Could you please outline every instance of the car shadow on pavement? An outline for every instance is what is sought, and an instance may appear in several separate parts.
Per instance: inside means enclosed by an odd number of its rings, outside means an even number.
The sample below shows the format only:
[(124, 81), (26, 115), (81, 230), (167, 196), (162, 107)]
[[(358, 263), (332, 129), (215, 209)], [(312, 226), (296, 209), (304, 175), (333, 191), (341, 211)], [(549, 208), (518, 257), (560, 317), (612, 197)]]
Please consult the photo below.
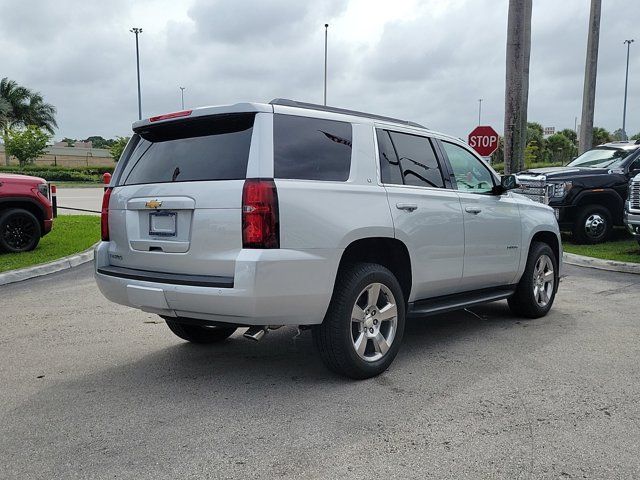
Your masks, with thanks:
[[(242, 338), (243, 329), (239, 329), (227, 342), (216, 345), (202, 345), (185, 342), (172, 335), (162, 322), (151, 327), (175, 344), (141, 357), (133, 363), (119, 365), (94, 374), (95, 378), (86, 378), (87, 383), (119, 385), (126, 391), (133, 389), (149, 389), (149, 394), (172, 385), (178, 388), (195, 383), (228, 389), (250, 384), (256, 386), (318, 384), (338, 386), (354, 382), (329, 372), (323, 365), (313, 344), (311, 331), (298, 332), (294, 327), (285, 327), (270, 332), (258, 343)], [(521, 320), (512, 316), (504, 301), (468, 310), (460, 311), (424, 318), (407, 320), (402, 346), (398, 356), (384, 375), (391, 376), (402, 374), (403, 369), (429, 369), (433, 360), (465, 355), (468, 362), (474, 362), (473, 351), (481, 352), (483, 345), (495, 344), (495, 337), (513, 329), (525, 331), (525, 327), (537, 321)], [(527, 343), (518, 354), (525, 356), (527, 348), (536, 348), (539, 343), (534, 337), (527, 335)]]
[[(372, 419), (387, 418), (389, 405), (401, 405), (419, 412), (431, 405), (438, 405), (455, 390), (482, 392), (475, 384), (499, 382), (495, 388), (506, 388), (498, 371), (525, 364), (528, 355), (542, 345), (544, 340), (527, 332), (523, 322), (511, 316), (505, 304), (498, 303), (475, 309), (409, 321), (400, 353), (386, 374), (367, 381), (354, 381), (337, 376), (325, 369), (314, 348), (310, 332), (306, 331), (296, 338), (296, 328), (283, 328), (269, 333), (261, 342), (254, 344), (236, 334), (223, 344), (215, 346), (194, 345), (180, 341), (162, 324), (143, 324), (155, 342), (176, 342), (151, 353), (136, 353), (142, 339), (131, 339), (125, 350), (133, 361), (125, 362), (115, 353), (111, 365), (100, 370), (57, 379), (55, 374), (37, 382), (47, 382), (8, 413), (11, 419), (3, 434), (8, 454), (55, 476), (60, 461), (86, 467), (85, 459), (95, 459), (105, 469), (123, 468), (129, 462), (136, 462), (141, 448), (148, 456), (163, 451), (168, 461), (180, 452), (175, 445), (213, 445), (208, 452), (225, 450), (229, 442), (243, 446), (247, 437), (255, 444), (266, 441), (264, 422), (268, 419), (270, 437), (291, 430), (308, 433), (307, 444), (322, 441), (312, 431), (329, 423), (331, 429), (362, 429), (362, 419), (351, 419), (371, 399), (369, 410)], [(24, 454), (25, 441), (39, 456), (27, 459)], [(166, 445), (151, 439), (170, 439)], [(513, 347), (504, 347), (510, 340), (517, 344)]]

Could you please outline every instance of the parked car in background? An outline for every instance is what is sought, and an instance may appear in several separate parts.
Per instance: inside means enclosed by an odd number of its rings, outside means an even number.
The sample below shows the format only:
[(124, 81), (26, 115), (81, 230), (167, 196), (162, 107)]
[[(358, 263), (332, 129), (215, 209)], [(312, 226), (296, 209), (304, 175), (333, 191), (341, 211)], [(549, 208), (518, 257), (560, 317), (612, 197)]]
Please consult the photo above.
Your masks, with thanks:
[(517, 174), (520, 188), (516, 191), (536, 201), (547, 204), (554, 208), (561, 230), (571, 232), (576, 243), (594, 244), (606, 241), (609, 237), (613, 227), (623, 225), (624, 205), (627, 198), (630, 179), (640, 172), (640, 141), (620, 141), (601, 145), (580, 155), (565, 167), (552, 167), (526, 170)]
[(629, 187), (629, 194), (628, 199), (625, 205), (624, 222), (632, 235), (634, 236), (640, 245), (640, 173), (631, 180)]
[(102, 206), (102, 241), (95, 250), (96, 279), (101, 292), (112, 301), (161, 315), (176, 336), (194, 343), (221, 343), (240, 327), (248, 328), (244, 335), (257, 340), (270, 329), (287, 324), (312, 329), (314, 342), (328, 368), (352, 378), (367, 378), (385, 371), (399, 350), (407, 316), (424, 316), (507, 298), (515, 315), (533, 318), (544, 316), (551, 309), (557, 289), (562, 256), (559, 230), (552, 209), (510, 193), (517, 183), (514, 176), (499, 177), (470, 147), (458, 139), (426, 129), (418, 124), (369, 114), (278, 99), (268, 104), (244, 104), (196, 109), (154, 117), (134, 123), (134, 133), (117, 166)]
[(40, 238), (51, 231), (53, 223), (53, 214), (49, 186), (43, 178), (14, 174), (0, 173), (0, 251), (11, 252), (20, 252), (32, 250), (38, 245)]

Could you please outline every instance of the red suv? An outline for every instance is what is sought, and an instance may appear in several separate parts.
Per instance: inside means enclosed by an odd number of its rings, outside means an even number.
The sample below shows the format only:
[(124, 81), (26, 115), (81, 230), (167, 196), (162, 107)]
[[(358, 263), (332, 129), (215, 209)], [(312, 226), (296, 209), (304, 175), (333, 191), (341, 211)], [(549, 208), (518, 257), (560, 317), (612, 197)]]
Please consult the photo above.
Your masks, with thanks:
[(0, 251), (13, 252), (31, 251), (38, 245), (40, 238), (51, 231), (53, 222), (53, 212), (49, 187), (45, 180), (41, 178), (23, 175), (0, 173)]

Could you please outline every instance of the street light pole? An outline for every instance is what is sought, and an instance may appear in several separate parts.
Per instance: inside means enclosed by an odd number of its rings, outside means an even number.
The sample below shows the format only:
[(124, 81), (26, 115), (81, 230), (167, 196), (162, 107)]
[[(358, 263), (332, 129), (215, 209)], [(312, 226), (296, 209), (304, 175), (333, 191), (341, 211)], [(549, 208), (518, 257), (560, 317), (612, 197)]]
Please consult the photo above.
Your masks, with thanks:
[(180, 86), (181, 94), (181, 105), (183, 111), (184, 109), (184, 93), (185, 87)]
[(135, 34), (136, 48), (136, 54), (137, 76), (138, 102), (138, 111), (140, 120), (142, 119), (141, 100), (140, 72), (139, 50), (138, 35), (142, 33), (142, 28), (134, 27), (129, 31)]
[(479, 104), (478, 117), (478, 126), (482, 125), (481, 124), (481, 108), (483, 99), (478, 99)]
[(626, 114), (627, 98), (628, 84), (629, 62), (630, 46), (634, 41), (634, 39), (624, 40), (623, 44), (627, 44), (626, 70), (625, 81), (624, 96), (623, 117), (622, 128), (623, 140), (629, 140), (626, 132)]
[(323, 96), (324, 102), (325, 107), (327, 103), (327, 56), (328, 34), (328, 28), (329, 24), (325, 24), (325, 33), (324, 56), (324, 98)]

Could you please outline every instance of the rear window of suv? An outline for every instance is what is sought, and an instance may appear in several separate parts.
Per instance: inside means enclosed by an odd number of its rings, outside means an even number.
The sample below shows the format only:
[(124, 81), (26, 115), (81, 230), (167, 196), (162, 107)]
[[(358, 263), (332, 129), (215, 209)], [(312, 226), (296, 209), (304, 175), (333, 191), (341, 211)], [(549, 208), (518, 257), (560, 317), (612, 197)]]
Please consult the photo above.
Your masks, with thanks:
[(274, 178), (334, 181), (346, 181), (349, 177), (351, 162), (352, 138), (352, 127), (350, 123), (306, 117), (277, 114), (274, 117)]
[(222, 180), (245, 179), (255, 114), (249, 114), (234, 114), (197, 118), (189, 120), (152, 125), (136, 131), (137, 142), (127, 157), (121, 160), (126, 162), (121, 178), (124, 185), (212, 180)]

